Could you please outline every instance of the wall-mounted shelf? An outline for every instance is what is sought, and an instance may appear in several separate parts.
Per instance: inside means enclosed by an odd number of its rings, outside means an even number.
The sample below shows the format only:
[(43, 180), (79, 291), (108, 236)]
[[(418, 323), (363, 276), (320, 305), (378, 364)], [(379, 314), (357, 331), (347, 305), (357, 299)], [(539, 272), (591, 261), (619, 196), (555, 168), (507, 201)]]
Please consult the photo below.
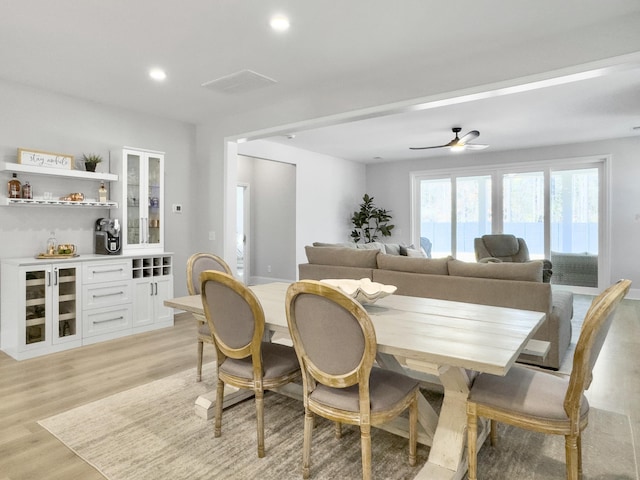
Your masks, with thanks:
[(116, 174), (101, 172), (90, 172), (79, 170), (70, 170), (35, 166), (9, 162), (0, 162), (0, 170), (21, 173), (61, 177), (68, 178), (75, 178), (100, 181), (118, 181), (118, 175)]
[(93, 207), (106, 208), (117, 208), (119, 203), (109, 201), (105, 202), (89, 201), (78, 201), (56, 200), (30, 199), (22, 199), (6, 198), (6, 205), (16, 206), (14, 205), (34, 205), (41, 206), (45, 205), (58, 206)]

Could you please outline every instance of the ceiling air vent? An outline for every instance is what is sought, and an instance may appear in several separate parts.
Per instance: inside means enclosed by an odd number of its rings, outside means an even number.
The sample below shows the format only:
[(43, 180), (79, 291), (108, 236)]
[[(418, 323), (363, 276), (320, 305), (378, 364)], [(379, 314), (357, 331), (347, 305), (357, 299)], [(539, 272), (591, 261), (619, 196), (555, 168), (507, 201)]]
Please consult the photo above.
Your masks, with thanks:
[(276, 80), (250, 70), (241, 70), (241, 71), (206, 82), (201, 85), (203, 87), (219, 93), (236, 94), (245, 93), (267, 86), (277, 83)]

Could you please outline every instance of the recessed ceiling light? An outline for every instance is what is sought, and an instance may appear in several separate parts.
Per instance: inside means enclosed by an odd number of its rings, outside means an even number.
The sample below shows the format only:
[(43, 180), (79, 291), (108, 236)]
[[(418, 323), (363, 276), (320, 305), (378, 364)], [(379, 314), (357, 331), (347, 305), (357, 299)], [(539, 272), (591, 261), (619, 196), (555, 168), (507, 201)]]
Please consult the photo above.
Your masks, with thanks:
[(161, 69), (157, 68), (156, 68), (149, 70), (149, 76), (153, 79), (157, 81), (161, 81), (165, 80), (167, 76), (165, 71)]
[(288, 18), (282, 15), (276, 15), (271, 18), (270, 23), (271, 28), (276, 31), (281, 32), (288, 30), (290, 26), (290, 23)]

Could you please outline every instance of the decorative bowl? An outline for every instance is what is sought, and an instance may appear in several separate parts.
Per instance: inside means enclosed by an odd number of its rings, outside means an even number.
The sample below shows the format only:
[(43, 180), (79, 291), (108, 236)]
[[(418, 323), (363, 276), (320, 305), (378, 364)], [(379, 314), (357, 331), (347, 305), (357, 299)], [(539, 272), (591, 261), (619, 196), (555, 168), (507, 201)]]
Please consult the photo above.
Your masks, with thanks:
[(374, 282), (367, 278), (363, 278), (359, 280), (351, 279), (324, 279), (320, 281), (326, 283), (337, 288), (363, 305), (373, 303), (379, 299), (392, 294), (397, 290), (397, 287), (392, 285), (385, 285), (380, 283)]

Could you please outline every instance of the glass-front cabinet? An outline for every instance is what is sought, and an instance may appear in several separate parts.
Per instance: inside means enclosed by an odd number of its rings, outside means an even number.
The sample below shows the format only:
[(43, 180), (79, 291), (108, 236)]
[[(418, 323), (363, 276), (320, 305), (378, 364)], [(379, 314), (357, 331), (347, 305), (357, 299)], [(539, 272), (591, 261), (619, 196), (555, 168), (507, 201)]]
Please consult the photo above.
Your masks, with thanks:
[(13, 300), (11, 309), (3, 309), (3, 314), (10, 314), (17, 318), (17, 322), (8, 323), (4, 322), (2, 336), (2, 348), (17, 358), (27, 358), (38, 354), (39, 350), (56, 351), (55, 346), (70, 343), (81, 343), (81, 325), (79, 320), (80, 304), (80, 280), (78, 264), (64, 264), (51, 264), (18, 268), (18, 281), (6, 290), (3, 287), (3, 295), (9, 294)]
[(119, 186), (119, 198), (121, 205), (123, 231), (122, 248), (124, 252), (140, 250), (162, 251), (164, 240), (163, 230), (164, 218), (164, 154), (160, 152), (130, 148), (126, 148), (121, 151), (112, 153), (112, 159), (122, 175), (122, 181)]

